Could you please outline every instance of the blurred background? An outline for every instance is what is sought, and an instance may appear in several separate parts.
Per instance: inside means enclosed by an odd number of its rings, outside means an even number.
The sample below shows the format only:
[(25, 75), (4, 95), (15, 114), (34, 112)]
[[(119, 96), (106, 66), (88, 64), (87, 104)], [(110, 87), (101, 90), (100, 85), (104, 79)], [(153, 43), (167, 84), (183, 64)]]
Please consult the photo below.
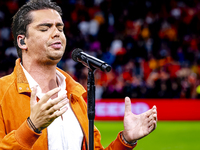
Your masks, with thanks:
[[(134, 149), (141, 150), (200, 150), (200, 145), (199, 141), (200, 137), (200, 100), (199, 102), (200, 94), (200, 0), (54, 0), (63, 9), (63, 21), (65, 25), (64, 31), (67, 39), (66, 51), (61, 61), (59, 62), (58, 67), (64, 70), (68, 73), (77, 81), (87, 88), (87, 82), (88, 70), (80, 63), (74, 62), (71, 58), (71, 52), (76, 48), (80, 48), (85, 52), (106, 62), (112, 66), (112, 70), (108, 74), (98, 70), (95, 71), (96, 97), (96, 118), (95, 123), (102, 135), (102, 144), (105, 147), (116, 138), (118, 132), (123, 129), (124, 96), (129, 96), (132, 100), (132, 109), (133, 113), (139, 114), (155, 105), (158, 107), (158, 127), (153, 133), (143, 139), (138, 141), (138, 146)], [(10, 29), (13, 16), (16, 12), (27, 0), (0, 0), (0, 77), (10, 74), (13, 70), (17, 56), (16, 48), (14, 47), (12, 34)]]
[[(190, 98), (194, 99), (200, 97), (200, 27), (200, 2), (197, 0), (163, 0), (161, 1), (153, 0), (64, 0), (55, 0), (63, 11), (63, 19), (65, 26), (64, 30), (67, 40), (67, 45), (65, 55), (58, 65), (58, 67), (63, 69), (71, 75), (86, 88), (87, 80), (87, 68), (80, 63), (74, 62), (71, 58), (71, 52), (76, 48), (81, 48), (87, 53), (96, 57), (106, 62), (112, 66), (112, 71), (105, 73), (98, 70), (95, 72), (96, 84), (96, 99), (107, 98), (122, 98), (126, 96), (133, 98)], [(13, 69), (17, 55), (16, 49), (13, 44), (12, 34), (10, 28), (13, 16), (20, 6), (24, 4), (27, 0), (0, 0), (0, 77), (9, 74)]]

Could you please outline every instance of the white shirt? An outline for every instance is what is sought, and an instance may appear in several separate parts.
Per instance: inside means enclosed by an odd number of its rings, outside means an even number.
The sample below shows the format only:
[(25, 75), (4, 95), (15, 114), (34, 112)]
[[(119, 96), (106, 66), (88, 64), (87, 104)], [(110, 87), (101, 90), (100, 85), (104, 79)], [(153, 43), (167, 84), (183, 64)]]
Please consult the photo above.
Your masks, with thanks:
[[(69, 104), (67, 104), (68, 110), (62, 115), (63, 119), (63, 121), (61, 117), (56, 118), (47, 128), (48, 138), (48, 149), (51, 150), (81, 150), (82, 143), (83, 137), (83, 133), (79, 123)], [(31, 76), (25, 69), (21, 64), (22, 67), (31, 89), (35, 86), (37, 87), (37, 93), (36, 95), (40, 100), (44, 94), (41, 89), (39, 85)], [(66, 88), (65, 77), (64, 75), (57, 70), (56, 71), (56, 75), (58, 83), (58, 84), (61, 89), (58, 93), (58, 96), (62, 95), (66, 93), (67, 94)]]

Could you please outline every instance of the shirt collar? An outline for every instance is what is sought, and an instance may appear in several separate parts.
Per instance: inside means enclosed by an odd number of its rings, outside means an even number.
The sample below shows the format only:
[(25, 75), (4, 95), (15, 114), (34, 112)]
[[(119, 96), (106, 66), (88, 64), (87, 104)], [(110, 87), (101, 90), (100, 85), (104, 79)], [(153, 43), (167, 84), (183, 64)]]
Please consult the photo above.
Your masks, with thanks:
[[(41, 92), (43, 91), (42, 90), (39, 85), (26, 70), (20, 62), (20, 64), (28, 81), (30, 89), (31, 89), (32, 91), (33, 87), (37, 87), (37, 97), (40, 98), (45, 94)], [(61, 90), (65, 90), (66, 88), (66, 84), (65, 80), (66, 78), (62, 73), (57, 70), (56, 71), (56, 77), (58, 82), (58, 86), (61, 87)]]

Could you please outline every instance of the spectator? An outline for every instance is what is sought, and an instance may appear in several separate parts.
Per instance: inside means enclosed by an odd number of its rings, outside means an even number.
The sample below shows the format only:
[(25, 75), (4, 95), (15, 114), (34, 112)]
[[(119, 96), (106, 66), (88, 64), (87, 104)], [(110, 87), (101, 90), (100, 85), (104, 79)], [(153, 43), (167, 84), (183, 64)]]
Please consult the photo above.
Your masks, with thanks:
[[(158, 70), (163, 66), (166, 70), (170, 77), (167, 82), (162, 82), (161, 86), (164, 91), (160, 91), (160, 97), (165, 98), (164, 89), (173, 93), (170, 97), (181, 98), (198, 98), (198, 93), (194, 89), (198, 86), (190, 82), (195, 78), (196, 84), (200, 82), (200, 46), (199, 42), (200, 34), (200, 2), (193, 0), (189, 1), (179, 0), (162, 1), (156, 2), (152, 0), (139, 1), (135, 2), (131, 0), (124, 1), (104, 0), (87, 1), (85, 0), (79, 1), (69, 0), (71, 1), (56, 0), (63, 9), (63, 19), (65, 26), (65, 33), (68, 40), (67, 50), (58, 66), (68, 72), (78, 81), (83, 81), (83, 69), (79, 63), (74, 71), (65, 65), (71, 58), (71, 53), (73, 49), (78, 47), (99, 58), (111, 65), (114, 73), (115, 81), (102, 81), (105, 83), (98, 94), (98, 99), (107, 97), (111, 98), (115, 97), (115, 92), (120, 93), (123, 91), (137, 91), (137, 98), (157, 98), (156, 94), (150, 94), (157, 91), (161, 79), (152, 79), (152, 75), (156, 73), (160, 74)], [(0, 60), (4, 61), (6, 53), (13, 47), (12, 38), (10, 31), (10, 19), (20, 6), (25, 2), (23, 1), (0, 1)], [(122, 71), (130, 60), (134, 62), (134, 67), (129, 70), (132, 81), (127, 81), (127, 73)], [(187, 70), (189, 73), (187, 77), (182, 77), (178, 72), (185, 69), (185, 64), (187, 64)], [(97, 73), (100, 81), (106, 75)], [(1, 67), (2, 76), (8, 73)], [(136, 86), (135, 81), (141, 83)], [(120, 79), (125, 76), (125, 80)], [(177, 94), (174, 93), (174, 87)], [(104, 89), (111, 89), (107, 91)], [(14, 56), (12, 59), (16, 59)], [(195, 77), (192, 74), (195, 73)]]

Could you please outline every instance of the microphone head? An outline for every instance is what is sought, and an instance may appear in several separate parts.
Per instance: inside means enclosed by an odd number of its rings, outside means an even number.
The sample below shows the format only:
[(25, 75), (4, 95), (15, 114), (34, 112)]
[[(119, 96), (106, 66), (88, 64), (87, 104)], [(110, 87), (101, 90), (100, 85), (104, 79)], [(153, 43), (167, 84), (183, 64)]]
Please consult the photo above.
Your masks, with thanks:
[(71, 55), (72, 59), (76, 62), (78, 62), (78, 56), (80, 52), (82, 52), (84, 51), (79, 48), (77, 48), (73, 50)]

